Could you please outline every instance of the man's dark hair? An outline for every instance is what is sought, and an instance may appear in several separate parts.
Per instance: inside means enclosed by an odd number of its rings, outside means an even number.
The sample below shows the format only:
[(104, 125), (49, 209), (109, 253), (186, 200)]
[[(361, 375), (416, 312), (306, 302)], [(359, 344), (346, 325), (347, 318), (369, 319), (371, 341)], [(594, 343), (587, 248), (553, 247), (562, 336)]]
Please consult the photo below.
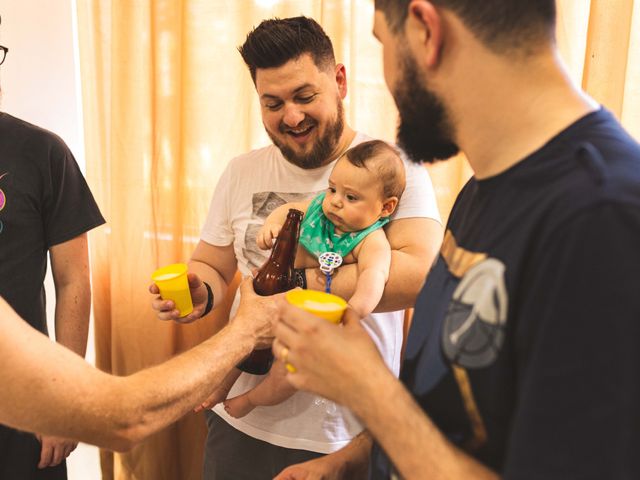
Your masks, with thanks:
[(238, 49), (249, 70), (254, 83), (256, 79), (256, 69), (272, 68), (279, 67), (291, 60), (297, 59), (304, 54), (310, 54), (316, 66), (320, 69), (336, 64), (332, 42), (319, 24), (311, 18), (300, 16), (283, 19), (276, 18), (263, 21), (247, 35), (245, 42)]
[[(555, 39), (556, 6), (554, 0), (430, 0), (434, 6), (449, 9), (458, 16), (468, 29), (488, 47), (493, 51), (500, 54), (512, 52), (528, 53), (536, 50), (542, 40)], [(401, 31), (407, 18), (410, 0), (375, 0), (375, 9), (384, 13), (388, 26), (395, 35)]]
[(346, 152), (345, 156), (350, 163), (359, 168), (364, 168), (375, 173), (381, 181), (383, 185), (383, 194), (385, 198), (394, 197), (400, 198), (405, 188), (405, 174), (404, 165), (400, 157), (398, 150), (389, 144), (381, 140), (371, 140), (359, 144)]

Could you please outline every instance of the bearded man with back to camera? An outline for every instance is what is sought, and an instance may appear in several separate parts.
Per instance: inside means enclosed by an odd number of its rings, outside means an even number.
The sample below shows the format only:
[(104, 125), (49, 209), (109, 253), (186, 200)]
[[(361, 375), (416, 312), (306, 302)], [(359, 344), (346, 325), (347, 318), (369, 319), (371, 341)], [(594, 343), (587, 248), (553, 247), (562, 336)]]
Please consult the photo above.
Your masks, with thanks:
[(440, 254), (418, 298), (399, 382), (388, 370), (356, 318), (348, 312), (343, 328), (337, 328), (283, 303), (273, 351), (298, 369), (287, 376), (293, 385), (349, 406), (376, 439), (370, 465), (372, 479), (464, 479), (523, 478), (565, 479), (640, 478), (640, 414), (640, 297), (637, 286), (640, 270), (640, 147), (609, 112), (571, 82), (557, 51), (554, 34), (556, 9), (554, 0), (376, 0), (374, 33), (383, 45), (386, 81), (401, 113), (400, 143), (418, 162), (446, 158), (463, 150), (475, 174), (459, 194), (450, 216)]

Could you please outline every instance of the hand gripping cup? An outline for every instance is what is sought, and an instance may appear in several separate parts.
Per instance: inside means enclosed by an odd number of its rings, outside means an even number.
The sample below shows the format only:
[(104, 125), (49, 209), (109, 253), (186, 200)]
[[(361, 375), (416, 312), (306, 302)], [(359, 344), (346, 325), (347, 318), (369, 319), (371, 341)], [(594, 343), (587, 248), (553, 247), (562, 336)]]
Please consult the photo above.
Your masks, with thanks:
[[(336, 324), (341, 322), (343, 314), (347, 307), (347, 302), (339, 296), (319, 291), (309, 290), (291, 290), (285, 294), (285, 298), (289, 303), (330, 322)], [(290, 373), (296, 373), (295, 367), (286, 361), (285, 366)]]
[(180, 263), (168, 265), (157, 270), (152, 274), (152, 280), (159, 288), (161, 297), (165, 300), (172, 300), (180, 313), (180, 317), (184, 317), (193, 311), (193, 306), (188, 283), (187, 274), (187, 265)]

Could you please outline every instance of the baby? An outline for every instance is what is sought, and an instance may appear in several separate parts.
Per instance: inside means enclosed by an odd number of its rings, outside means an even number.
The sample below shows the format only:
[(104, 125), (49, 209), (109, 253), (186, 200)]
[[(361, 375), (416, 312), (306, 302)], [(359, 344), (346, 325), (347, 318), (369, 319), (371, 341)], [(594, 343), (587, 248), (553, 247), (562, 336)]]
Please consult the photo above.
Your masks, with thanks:
[[(388, 222), (398, 203), (405, 186), (404, 166), (396, 150), (384, 141), (374, 140), (359, 144), (346, 152), (336, 163), (330, 175), (328, 189), (307, 202), (285, 204), (273, 211), (266, 220), (257, 237), (258, 246), (263, 249), (271, 248), (291, 207), (305, 212), (296, 259), (296, 268), (318, 268), (318, 257), (324, 252), (335, 252), (342, 256), (344, 263), (357, 263), (358, 277), (355, 291), (349, 300), (349, 305), (362, 317), (371, 313), (380, 301), (388, 278), (391, 258), (391, 248), (382, 227)], [(238, 418), (247, 414), (257, 406), (275, 405), (285, 400), (296, 391), (288, 382), (284, 363), (276, 361), (267, 377), (253, 389), (243, 394), (225, 401), (225, 410), (231, 415)]]

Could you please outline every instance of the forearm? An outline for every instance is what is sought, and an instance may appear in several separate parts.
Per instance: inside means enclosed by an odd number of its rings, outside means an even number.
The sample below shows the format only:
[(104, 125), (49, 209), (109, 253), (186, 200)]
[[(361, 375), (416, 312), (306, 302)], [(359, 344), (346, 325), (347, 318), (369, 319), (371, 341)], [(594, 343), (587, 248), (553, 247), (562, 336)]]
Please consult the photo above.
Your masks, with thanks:
[[(418, 294), (425, 280), (430, 264), (426, 254), (420, 254), (406, 253), (402, 251), (391, 251), (391, 265), (388, 279), (381, 298), (374, 311), (378, 312), (395, 311), (413, 307)], [(331, 285), (331, 292), (344, 298), (350, 298), (354, 296), (358, 280), (358, 270), (356, 264), (342, 265), (334, 272)], [(308, 288), (322, 291), (325, 287), (326, 277), (319, 269), (306, 269), (307, 284)]]
[(234, 277), (227, 279), (224, 277), (216, 270), (206, 263), (193, 259), (189, 261), (188, 267), (189, 271), (198, 275), (202, 281), (207, 283), (211, 287), (214, 301), (213, 306), (214, 309), (221, 304), (228, 290), (228, 287)]
[(232, 367), (252, 350), (255, 342), (253, 336), (233, 326), (227, 327), (217, 335), (196, 347), (165, 363), (127, 377), (114, 377), (94, 369), (76, 355), (57, 346), (25, 324), (11, 311), (11, 324), (6, 324), (8, 308), (4, 308), (2, 319), (12, 334), (11, 342), (0, 341), (7, 360), (11, 362), (12, 368), (0, 368), (0, 384), (10, 385), (10, 393), (0, 396), (0, 422), (19, 429), (72, 438), (107, 448), (120, 450), (130, 448), (134, 443), (176, 420), (208, 397), (212, 386), (220, 382)]
[[(122, 396), (136, 392), (131, 401), (131, 405), (122, 412), (125, 422), (115, 424), (124, 434), (127, 442), (136, 443), (156, 431), (177, 420), (207, 399), (211, 392), (212, 386), (219, 385), (233, 368), (254, 349), (255, 343), (253, 338), (235, 329), (234, 325), (228, 325), (212, 338), (164, 364), (137, 373), (123, 379), (120, 388)], [(106, 409), (118, 403), (105, 402)]]
[(369, 461), (373, 441), (370, 434), (365, 430), (352, 439), (348, 445), (330, 455), (332, 461), (335, 465), (335, 471), (342, 471), (342, 478), (350, 480), (364, 480), (368, 479)]
[[(450, 443), (426, 415), (402, 384), (387, 369), (378, 369), (377, 373), (368, 371), (364, 390), (359, 390), (359, 395), (349, 405), (371, 432), (405, 480), (430, 478), (434, 480), (443, 479), (498, 479), (498, 475)], [(367, 397), (366, 403), (360, 400)]]
[(86, 350), (89, 326), (89, 322), (91, 301), (91, 295), (88, 277), (85, 282), (78, 282), (56, 287), (55, 326), (56, 341), (84, 358)]

